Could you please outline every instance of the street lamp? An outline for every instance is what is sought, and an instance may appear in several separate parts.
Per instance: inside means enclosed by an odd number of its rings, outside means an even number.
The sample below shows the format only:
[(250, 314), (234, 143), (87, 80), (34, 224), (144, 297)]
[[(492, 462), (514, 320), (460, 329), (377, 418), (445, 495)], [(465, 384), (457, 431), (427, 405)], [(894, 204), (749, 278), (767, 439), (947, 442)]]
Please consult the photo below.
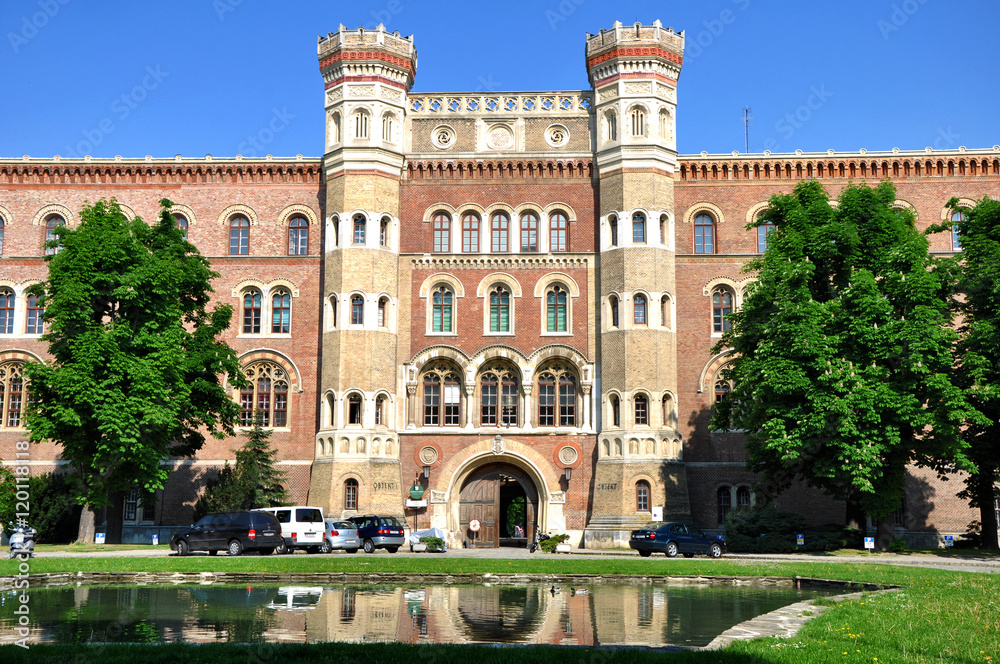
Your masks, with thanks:
[(565, 467), (564, 470), (564, 476), (567, 483), (568, 484), (571, 479), (572, 473), (572, 467)]
[(430, 471), (431, 468), (430, 465), (425, 465), (422, 467), (423, 477), (424, 479), (429, 481)]

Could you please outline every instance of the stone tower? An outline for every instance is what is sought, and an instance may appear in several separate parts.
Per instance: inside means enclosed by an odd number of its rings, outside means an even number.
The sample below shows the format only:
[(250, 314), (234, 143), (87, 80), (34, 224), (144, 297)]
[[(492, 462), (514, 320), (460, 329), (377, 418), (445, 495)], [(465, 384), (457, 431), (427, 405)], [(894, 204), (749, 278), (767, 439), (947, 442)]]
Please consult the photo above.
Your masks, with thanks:
[(309, 497), (311, 504), (326, 505), (332, 515), (347, 516), (360, 507), (386, 514), (403, 515), (397, 427), (403, 416), (397, 390), (397, 351), (400, 304), (398, 273), (400, 179), (404, 160), (403, 122), (407, 95), (414, 81), (417, 57), (412, 39), (388, 32), (381, 25), (375, 30), (346, 30), (342, 24), (337, 32), (318, 39), (319, 66), (325, 84), (326, 140), (324, 167), (326, 186), (324, 245), (324, 314), (321, 349), (320, 420)]
[(664, 518), (690, 519), (690, 506), (677, 426), (676, 305), (673, 186), (677, 164), (675, 132), (676, 88), (682, 64), (684, 35), (655, 22), (651, 26), (614, 24), (613, 29), (587, 36), (586, 53), (589, 78), (595, 93), (594, 133), (599, 195), (599, 243), (598, 250), (600, 309), (601, 423), (594, 483), (593, 513), (585, 536), (588, 547), (628, 544), (629, 530), (649, 518), (654, 507), (663, 507)]

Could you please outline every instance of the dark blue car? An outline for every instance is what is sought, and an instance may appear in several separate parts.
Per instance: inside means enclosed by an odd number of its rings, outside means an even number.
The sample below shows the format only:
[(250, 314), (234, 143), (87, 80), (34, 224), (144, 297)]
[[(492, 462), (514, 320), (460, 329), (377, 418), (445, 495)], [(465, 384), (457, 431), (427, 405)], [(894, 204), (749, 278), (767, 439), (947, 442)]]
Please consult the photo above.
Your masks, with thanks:
[(350, 518), (350, 521), (357, 525), (358, 536), (366, 553), (372, 553), (379, 548), (384, 548), (390, 553), (394, 553), (405, 543), (404, 532), (405, 525), (394, 517), (374, 516), (356, 516)]
[(689, 558), (698, 553), (704, 553), (714, 558), (721, 557), (726, 549), (724, 539), (710, 537), (693, 525), (675, 522), (652, 522), (640, 529), (632, 531), (629, 544), (631, 548), (638, 550), (642, 557), (648, 557), (654, 552), (662, 552), (668, 557), (676, 557), (679, 552)]

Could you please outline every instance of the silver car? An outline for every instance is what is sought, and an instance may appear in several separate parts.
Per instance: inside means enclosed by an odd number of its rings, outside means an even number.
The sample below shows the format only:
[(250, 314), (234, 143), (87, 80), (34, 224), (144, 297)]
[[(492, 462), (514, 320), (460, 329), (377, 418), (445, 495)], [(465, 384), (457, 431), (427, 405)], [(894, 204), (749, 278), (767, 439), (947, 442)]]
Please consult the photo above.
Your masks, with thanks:
[(325, 527), (324, 540), (321, 551), (325, 554), (337, 549), (342, 549), (349, 553), (356, 553), (362, 544), (356, 524), (349, 521), (343, 521), (337, 522), (329, 521), (325, 521)]

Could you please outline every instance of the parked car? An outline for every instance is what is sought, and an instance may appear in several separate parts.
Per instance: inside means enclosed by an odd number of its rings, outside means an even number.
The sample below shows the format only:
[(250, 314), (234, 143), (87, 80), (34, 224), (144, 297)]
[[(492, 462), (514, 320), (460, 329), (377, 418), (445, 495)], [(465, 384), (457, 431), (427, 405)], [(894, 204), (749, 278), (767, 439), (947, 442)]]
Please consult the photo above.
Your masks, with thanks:
[(384, 548), (390, 553), (394, 553), (405, 543), (404, 532), (405, 525), (394, 517), (374, 516), (354, 516), (349, 520), (358, 525), (358, 533), (366, 553), (372, 553), (379, 548)]
[(705, 553), (714, 558), (722, 556), (725, 550), (725, 542), (721, 537), (711, 538), (693, 525), (674, 522), (670, 523), (652, 522), (640, 529), (632, 531), (629, 544), (631, 548), (638, 550), (642, 557), (648, 557), (654, 552), (663, 552), (668, 557), (675, 557), (679, 552), (686, 557), (692, 557), (697, 553)]
[(342, 549), (349, 553), (356, 553), (363, 544), (359, 535), (357, 525), (350, 521), (325, 521), (326, 529), (322, 551), (325, 554), (337, 549)]
[(222, 550), (235, 557), (246, 551), (257, 551), (262, 555), (270, 555), (282, 542), (279, 523), (273, 515), (258, 512), (242, 511), (215, 513), (206, 515), (190, 528), (176, 533), (171, 539), (169, 547), (183, 557), (192, 551), (207, 551), (211, 556)]
[(303, 549), (310, 553), (320, 553), (324, 540), (325, 523), (322, 508), (307, 506), (290, 506), (292, 507), (260, 508), (254, 511), (273, 514), (279, 522), (281, 535), (283, 540), (276, 550), (277, 554), (286, 554), (298, 549)]

